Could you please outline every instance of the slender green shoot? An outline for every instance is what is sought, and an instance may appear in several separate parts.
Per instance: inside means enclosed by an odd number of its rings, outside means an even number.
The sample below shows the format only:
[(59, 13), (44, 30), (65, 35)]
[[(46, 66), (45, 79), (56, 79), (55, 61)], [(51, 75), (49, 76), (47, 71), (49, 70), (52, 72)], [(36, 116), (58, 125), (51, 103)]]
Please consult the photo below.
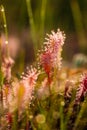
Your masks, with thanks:
[(32, 41), (33, 39), (34, 47), (34, 52), (38, 51), (37, 50), (37, 45), (36, 32), (34, 20), (33, 15), (31, 4), (31, 0), (26, 0), (27, 9), (28, 13), (29, 21), (31, 29)]
[(65, 103), (63, 102), (65, 101), (61, 101), (60, 106), (60, 130), (65, 130), (64, 127), (65, 129), (64, 118), (64, 113), (63, 112)]
[(85, 48), (87, 43), (86, 39), (85, 32), (83, 25), (82, 17), (79, 5), (77, 1), (78, 0), (71, 0), (70, 3), (72, 13), (74, 21), (77, 34), (80, 48), (81, 49)]
[(46, 15), (46, 10), (47, 0), (42, 0), (41, 13), (41, 22), (39, 23), (41, 23), (40, 27), (41, 33), (41, 44), (43, 41), (44, 32), (45, 20), (45, 15), (46, 17), (45, 13)]
[(2, 17), (3, 21), (3, 25), (5, 33), (6, 41), (5, 39), (6, 49), (6, 55), (8, 56), (9, 55), (8, 46), (8, 35), (7, 24), (6, 19), (5, 10), (3, 5), (1, 5), (1, 8), (0, 6)]
[(86, 103), (86, 99), (82, 104), (81, 109), (79, 113), (75, 122), (73, 130), (76, 130), (78, 125), (79, 125), (79, 122), (83, 115), (83, 114), (87, 107)]
[[(3, 95), (2, 90), (4, 78), (3, 75), (1, 68), (2, 64), (2, 41), (1, 36), (2, 30), (0, 30), (0, 94), (1, 94), (0, 98), (2, 99), (0, 99), (2, 107), (3, 107)], [(6, 46), (6, 52), (7, 50), (6, 54), (8, 54), (8, 47), (7, 43), (8, 45), (8, 40), (7, 27), (6, 21), (5, 12), (3, 5), (1, 5), (0, 8), (0, 18), (3, 19), (3, 24), (4, 25), (0, 25), (0, 29), (1, 29), (1, 26), (4, 26), (5, 30), (6, 40), (5, 42)]]

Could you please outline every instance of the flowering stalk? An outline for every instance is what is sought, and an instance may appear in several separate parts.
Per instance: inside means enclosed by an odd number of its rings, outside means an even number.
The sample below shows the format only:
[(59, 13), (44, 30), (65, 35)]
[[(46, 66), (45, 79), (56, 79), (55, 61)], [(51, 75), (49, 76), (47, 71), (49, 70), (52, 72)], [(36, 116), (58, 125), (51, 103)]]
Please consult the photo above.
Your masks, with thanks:
[(52, 30), (51, 34), (47, 34), (46, 42), (44, 42), (44, 46), (42, 50), (41, 51), (40, 55), (39, 56), (40, 64), (44, 70), (47, 75), (48, 80), (50, 97), (49, 98), (49, 106), (50, 106), (52, 101), (51, 100), (52, 93), (51, 92), (51, 83), (53, 79), (53, 77), (57, 76), (58, 72), (59, 69), (60, 71), (61, 65), (61, 58), (62, 60), (61, 55), (62, 47), (64, 43), (65, 39), (65, 34), (58, 29), (56, 33), (53, 31)]
[[(46, 42), (44, 42), (44, 46), (42, 50), (41, 49), (41, 53), (39, 57), (40, 61), (40, 64), (44, 70), (47, 75), (48, 79), (49, 85), (50, 86), (52, 79), (53, 75), (55, 77), (57, 74), (58, 70), (60, 70), (61, 66), (61, 58), (62, 60), (61, 55), (62, 47), (64, 43), (65, 39), (65, 34), (58, 29), (56, 33), (53, 31), (52, 31), (50, 35), (48, 33), (47, 35)], [(49, 89), (50, 91), (50, 88)]]

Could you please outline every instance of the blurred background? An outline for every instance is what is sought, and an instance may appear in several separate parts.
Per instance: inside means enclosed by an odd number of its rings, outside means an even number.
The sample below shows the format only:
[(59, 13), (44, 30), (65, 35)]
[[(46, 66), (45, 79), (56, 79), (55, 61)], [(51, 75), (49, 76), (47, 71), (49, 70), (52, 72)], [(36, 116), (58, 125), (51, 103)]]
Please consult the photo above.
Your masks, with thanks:
[(19, 71), (21, 72), (23, 68), (26, 64), (30, 64), (35, 60), (35, 56), (38, 49), (40, 49), (43, 43), (46, 33), (50, 33), (51, 29), (52, 30), (56, 31), (58, 27), (59, 28), (63, 31), (64, 31), (66, 35), (66, 39), (63, 51), (63, 56), (64, 60), (69, 61), (71, 61), (74, 55), (78, 53), (82, 53), (86, 55), (87, 53), (87, 0), (0, 0), (0, 5), (3, 4), (5, 11), (7, 22), (8, 31), (9, 39), (9, 47), (13, 57), (15, 58), (16, 62), (18, 65)]

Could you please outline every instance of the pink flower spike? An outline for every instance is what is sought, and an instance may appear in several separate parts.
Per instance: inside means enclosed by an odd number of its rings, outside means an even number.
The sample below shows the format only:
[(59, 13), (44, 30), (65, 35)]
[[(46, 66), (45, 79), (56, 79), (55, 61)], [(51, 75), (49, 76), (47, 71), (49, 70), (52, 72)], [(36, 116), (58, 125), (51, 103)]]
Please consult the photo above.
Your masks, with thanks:
[(81, 78), (81, 82), (79, 88), (77, 89), (76, 98), (75, 102), (78, 103), (83, 99), (84, 99), (85, 96), (87, 92), (87, 74), (83, 74)]

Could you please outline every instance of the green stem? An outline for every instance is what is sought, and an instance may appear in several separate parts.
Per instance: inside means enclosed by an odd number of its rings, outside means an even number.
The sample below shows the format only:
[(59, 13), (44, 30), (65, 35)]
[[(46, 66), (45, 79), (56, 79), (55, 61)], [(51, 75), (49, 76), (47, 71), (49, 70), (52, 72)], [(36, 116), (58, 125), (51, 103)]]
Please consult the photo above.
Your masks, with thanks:
[(41, 13), (41, 27), (40, 25), (41, 33), (41, 42), (40, 40), (41, 44), (43, 41), (44, 29), (45, 22), (45, 18), (46, 8), (47, 0), (42, 0)]
[(18, 130), (18, 113), (17, 109), (14, 113), (12, 125), (12, 130)]
[(80, 120), (83, 115), (83, 114), (87, 107), (86, 103), (86, 99), (82, 104), (80, 111), (75, 122), (73, 130), (77, 130), (77, 128), (79, 124)]
[(37, 45), (36, 36), (36, 32), (34, 20), (33, 15), (31, 4), (31, 0), (26, 0), (27, 9), (28, 13), (29, 21), (31, 29), (31, 32), (32, 38), (34, 45), (34, 52), (38, 51), (37, 50)]
[[(0, 30), (0, 94), (1, 96), (0, 95), (1, 99), (0, 99), (1, 104), (3, 108), (3, 92), (2, 89), (4, 89), (2, 88), (3, 86), (4, 77), (3, 76), (2, 70), (1, 70), (2, 68), (1, 68), (2, 67), (2, 39), (1, 39), (1, 30)], [(4, 7), (2, 5), (0, 6), (0, 17), (1, 17), (1, 19), (3, 19), (3, 22), (6, 25), (5, 12), (4, 12)], [(6, 32), (6, 38), (7, 38), (7, 32)], [(0, 25), (1, 26), (1, 25)], [(6, 30), (7, 31), (7, 30)]]
[(47, 77), (48, 75), (48, 79), (49, 89), (49, 109), (51, 106), (51, 99), (52, 101), (51, 95), (52, 97), (51, 88), (51, 80), (50, 73), (48, 73)]
[(5, 10), (3, 5), (1, 5), (0, 9), (1, 7), (1, 12), (2, 16), (4, 29), (6, 38), (5, 42), (6, 46), (6, 52), (7, 58), (9, 56), (8, 45), (8, 35), (7, 24), (6, 19)]
[(74, 103), (72, 101), (68, 107), (68, 111), (65, 118), (65, 130), (67, 130), (67, 124), (69, 121), (71, 114), (72, 116), (73, 109), (73, 105)]
[(62, 101), (60, 105), (60, 130), (65, 130), (65, 129), (64, 125), (65, 127), (64, 120), (64, 112), (63, 114), (64, 104), (63, 105), (64, 101)]
[(85, 48), (87, 43), (84, 29), (82, 21), (82, 17), (79, 5), (77, 1), (78, 0), (70, 0), (70, 4), (73, 17), (74, 21), (77, 34), (79, 43), (80, 49), (84, 49)]

